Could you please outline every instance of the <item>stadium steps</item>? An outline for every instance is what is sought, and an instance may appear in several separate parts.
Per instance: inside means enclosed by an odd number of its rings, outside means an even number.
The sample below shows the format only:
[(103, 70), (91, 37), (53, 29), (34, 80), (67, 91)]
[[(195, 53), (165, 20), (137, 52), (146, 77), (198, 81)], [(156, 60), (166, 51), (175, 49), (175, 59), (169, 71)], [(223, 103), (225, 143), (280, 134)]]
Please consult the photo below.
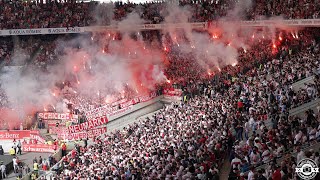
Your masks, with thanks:
[(300, 88), (304, 88), (306, 86), (303, 84), (307, 84), (314, 83), (314, 76), (310, 76), (310, 77), (305, 78), (296, 82), (292, 84), (292, 88), (294, 91), (298, 91)]
[(55, 139), (49, 134), (47, 129), (38, 129), (40, 133), (40, 136), (44, 138), (46, 142), (47, 141), (52, 141)]
[[(312, 101), (301, 105), (297, 107), (290, 110), (289, 112), (290, 116), (294, 115), (299, 117), (303, 117), (306, 110), (311, 109), (316, 110), (317, 104), (320, 103), (320, 98), (317, 99)], [(231, 166), (228, 158), (226, 158), (224, 163), (220, 171), (220, 179), (228, 179), (228, 176), (231, 170)], [(308, 144), (303, 147), (303, 150), (315, 149), (319, 149), (320, 147), (320, 142), (318, 142), (318, 143), (310, 145)], [(269, 119), (265, 121), (264, 120), (265, 125), (267, 128), (271, 128), (273, 124), (271, 120)], [(259, 169), (266, 168), (266, 165), (264, 164), (256, 168), (257, 170)], [(278, 159), (277, 161), (278, 163), (283, 161), (286, 156), (282, 156), (284, 157)], [(290, 149), (287, 154), (292, 154), (293, 149)], [(257, 135), (258, 134), (262, 132), (259, 130), (256, 131)], [(252, 134), (252, 131), (249, 132), (249, 138)], [(233, 128), (232, 130), (235, 135), (235, 132)], [(297, 153), (294, 153), (295, 157)]]
[(220, 179), (223, 180), (227, 180), (229, 175), (229, 173), (231, 170), (231, 165), (229, 161), (229, 158), (225, 158), (224, 162), (220, 170)]
[(299, 117), (303, 115), (305, 111), (309, 110), (307, 109), (311, 109), (315, 112), (317, 111), (317, 107), (320, 102), (320, 98), (317, 98), (317, 99), (310, 101), (299, 106), (290, 110), (289, 109), (289, 114), (292, 115), (299, 116)]

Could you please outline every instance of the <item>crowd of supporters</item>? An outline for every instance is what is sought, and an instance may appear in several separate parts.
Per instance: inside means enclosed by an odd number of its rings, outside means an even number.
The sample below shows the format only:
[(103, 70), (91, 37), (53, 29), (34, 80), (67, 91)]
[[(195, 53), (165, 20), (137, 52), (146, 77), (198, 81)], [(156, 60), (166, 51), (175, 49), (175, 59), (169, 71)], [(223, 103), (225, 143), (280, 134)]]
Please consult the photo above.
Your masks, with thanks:
[[(306, 77), (315, 76), (314, 85), (307, 84), (306, 90), (308, 98), (314, 99), (319, 96), (319, 83), (318, 76), (320, 68), (319, 59), (319, 43), (313, 40), (310, 32), (303, 32), (302, 38), (289, 40), (279, 46), (275, 54), (269, 42), (263, 42), (258, 46), (240, 55), (238, 66), (228, 66), (224, 68), (213, 78), (208, 79), (197, 75), (199, 69), (194, 69), (197, 73), (172, 73), (172, 71), (185, 71), (179, 66), (188, 61), (192, 56), (183, 56), (178, 52), (168, 52), (172, 68), (166, 72), (169, 77), (180, 83), (191, 98), (183, 102), (175, 103), (165, 107), (150, 118), (144, 119), (121, 130), (96, 138), (93, 145), (78, 147), (65, 157), (54, 168), (58, 173), (57, 178), (69, 178), (73, 179), (90, 178), (121, 178), (178, 179), (219, 179), (220, 168), (225, 158), (229, 155), (232, 168), (228, 179), (242, 179), (245, 175), (249, 179), (276, 179), (280, 177), (289, 179), (295, 176), (294, 168), (299, 160), (304, 157), (311, 157), (319, 164), (319, 149), (303, 151), (303, 147), (311, 145), (319, 141), (320, 129), (319, 122), (320, 118), (319, 110), (307, 110), (304, 116), (289, 116), (289, 109), (301, 104), (306, 100), (302, 92), (292, 89), (291, 84)], [(280, 165), (276, 163), (277, 158), (285, 157), (295, 151), (298, 151), (298, 158), (286, 158)], [(269, 163), (264, 169), (254, 169), (264, 163)], [(176, 59), (180, 59), (181, 63), (173, 63)], [(193, 69), (197, 66), (189, 65)], [(271, 48), (266, 48), (265, 43)]]
[[(157, 113), (151, 118), (142, 120), (123, 129), (96, 139), (94, 145), (83, 147), (79, 146), (54, 167), (58, 174), (58, 179), (66, 178), (77, 179), (98, 177), (103, 179), (112, 178), (126, 179), (134, 177), (136, 179), (146, 178), (153, 179), (218, 179), (222, 163), (229, 154), (232, 167), (229, 179), (240, 179), (244, 176), (255, 179), (281, 177), (293, 178), (295, 165), (302, 157), (311, 157), (319, 164), (319, 150), (305, 152), (301, 150), (303, 145), (315, 143), (320, 138), (319, 112), (308, 110), (303, 117), (289, 116), (288, 112), (292, 108), (319, 97), (319, 81), (320, 63), (319, 40), (315, 39), (314, 30), (301, 31), (299, 38), (283, 35), (284, 41), (279, 43), (275, 49), (270, 40), (260, 40), (252, 44), (253, 49), (239, 49), (238, 65), (227, 67), (206, 76), (208, 72), (196, 63), (192, 54), (181, 53), (175, 44), (165, 54), (169, 64), (165, 71), (166, 76), (173, 82), (183, 87), (188, 100), (180, 103), (171, 104)], [(111, 4), (85, 3), (32, 2), (10, 1), (2, 0), (0, 4), (0, 29), (67, 27), (95, 25), (108, 25), (113, 21), (123, 20), (129, 13), (135, 11), (148, 23), (159, 23), (165, 20), (167, 4), (161, 2), (140, 4), (116, 2)], [(9, 64), (12, 59), (28, 59), (38, 66), (44, 67), (57, 60), (61, 52), (56, 48), (61, 36), (30, 36), (17, 38), (5, 37), (0, 39), (0, 59)], [(263, 1), (255, 0), (249, 8), (244, 9), (243, 17), (248, 20), (265, 18), (275, 16), (282, 16), (287, 19), (310, 19), (319, 18), (319, 4), (314, 0)], [(190, 22), (199, 22), (215, 20), (228, 14), (230, 10), (235, 8), (236, 0), (215, 0), (213, 1), (180, 1), (180, 6), (191, 6), (192, 15), (189, 19)], [(69, 99), (74, 103), (82, 105), (86, 109), (101, 105), (99, 97), (89, 103), (87, 99), (72, 94)], [(294, 82), (314, 75), (314, 82), (298, 90), (294, 90), (291, 86)], [(287, 158), (279, 167), (275, 160), (294, 150), (298, 151), (298, 158)], [(271, 163), (266, 169), (255, 170), (260, 164)], [(0, 103), (4, 102), (0, 91)]]
[[(127, 2), (116, 2), (107, 4), (94, 2), (80, 2), (70, 1), (66, 2), (50, 1), (32, 1), (4, 0), (0, 2), (0, 29), (12, 29), (39, 28), (78, 27), (92, 25), (108, 25), (115, 20), (122, 20), (131, 12), (137, 12), (142, 19), (149, 23), (158, 23), (164, 21), (165, 17), (168, 13), (167, 8), (172, 5), (162, 2), (151, 2), (138, 4)], [(284, 0), (274, 1), (254, 0), (250, 3), (243, 3), (249, 5), (243, 7), (237, 0), (212, 0), (208, 1), (196, 0), (180, 0), (178, 6), (188, 7), (192, 13), (188, 20), (192, 22), (201, 22), (214, 20), (226, 16), (234, 9), (244, 11), (241, 15), (245, 19), (249, 20), (258, 19), (262, 19), (274, 16), (281, 16), (287, 19), (312, 19), (319, 18), (319, 3), (316, 3), (316, 0)]]

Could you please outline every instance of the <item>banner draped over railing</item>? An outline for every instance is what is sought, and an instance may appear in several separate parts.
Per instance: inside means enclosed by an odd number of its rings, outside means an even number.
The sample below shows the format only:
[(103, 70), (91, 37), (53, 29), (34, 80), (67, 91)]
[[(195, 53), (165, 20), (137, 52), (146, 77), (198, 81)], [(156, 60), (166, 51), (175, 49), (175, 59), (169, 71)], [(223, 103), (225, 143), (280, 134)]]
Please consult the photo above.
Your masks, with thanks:
[[(101, 107), (94, 109), (90, 111), (85, 112), (86, 117), (89, 118), (95, 118), (105, 116), (109, 117), (114, 116), (120, 113), (124, 112), (124, 108), (126, 110), (130, 110), (132, 105), (134, 105), (141, 102), (145, 102), (150, 100), (156, 97), (156, 93), (154, 92), (150, 93), (150, 94), (137, 97), (134, 98), (130, 100), (122, 101), (122, 100), (111, 104), (107, 104)], [(120, 110), (119, 108), (120, 105)]]
[[(245, 21), (236, 22), (230, 21), (219, 21), (205, 22), (187, 23), (183, 23), (167, 24), (169, 23), (161, 24), (152, 24), (132, 25), (128, 26), (122, 25), (121, 28), (123, 30), (127, 29), (130, 30), (154, 30), (182, 28), (186, 27), (196, 29), (205, 29), (217, 26), (221, 24), (239, 24), (239, 26), (249, 26), (253, 27), (272, 26), (287, 26), (310, 27), (320, 27), (320, 19), (296, 19), (292, 20), (267, 20)], [(117, 31), (120, 29), (116, 24), (112, 26), (95, 26), (81, 27), (47, 28), (25, 29), (12, 29), (0, 30), (0, 36), (23, 35), (58, 34), (86, 33), (87, 32), (112, 31)]]

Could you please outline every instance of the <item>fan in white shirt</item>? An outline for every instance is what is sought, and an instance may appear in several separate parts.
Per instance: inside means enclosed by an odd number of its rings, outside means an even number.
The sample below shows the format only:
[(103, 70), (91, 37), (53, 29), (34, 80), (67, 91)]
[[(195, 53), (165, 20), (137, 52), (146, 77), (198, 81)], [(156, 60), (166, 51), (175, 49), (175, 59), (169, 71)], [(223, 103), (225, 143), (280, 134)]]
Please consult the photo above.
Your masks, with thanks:
[(298, 147), (297, 150), (298, 151), (297, 158), (297, 163), (298, 163), (303, 159), (306, 157), (304, 151), (300, 149), (302, 148)]
[(233, 168), (237, 168), (240, 169), (241, 160), (237, 157), (239, 156), (237, 154), (234, 159), (231, 161), (231, 165)]

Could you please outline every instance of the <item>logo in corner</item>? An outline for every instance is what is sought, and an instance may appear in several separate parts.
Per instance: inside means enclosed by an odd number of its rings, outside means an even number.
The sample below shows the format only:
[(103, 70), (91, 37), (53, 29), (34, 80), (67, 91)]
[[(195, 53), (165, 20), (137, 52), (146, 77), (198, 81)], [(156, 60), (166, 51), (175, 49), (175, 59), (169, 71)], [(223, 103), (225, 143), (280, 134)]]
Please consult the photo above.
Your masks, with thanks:
[(295, 167), (295, 171), (299, 177), (305, 180), (309, 180), (315, 178), (318, 172), (319, 172), (319, 168), (317, 166), (316, 162), (311, 159), (307, 158), (305, 158), (298, 163), (296, 169)]

